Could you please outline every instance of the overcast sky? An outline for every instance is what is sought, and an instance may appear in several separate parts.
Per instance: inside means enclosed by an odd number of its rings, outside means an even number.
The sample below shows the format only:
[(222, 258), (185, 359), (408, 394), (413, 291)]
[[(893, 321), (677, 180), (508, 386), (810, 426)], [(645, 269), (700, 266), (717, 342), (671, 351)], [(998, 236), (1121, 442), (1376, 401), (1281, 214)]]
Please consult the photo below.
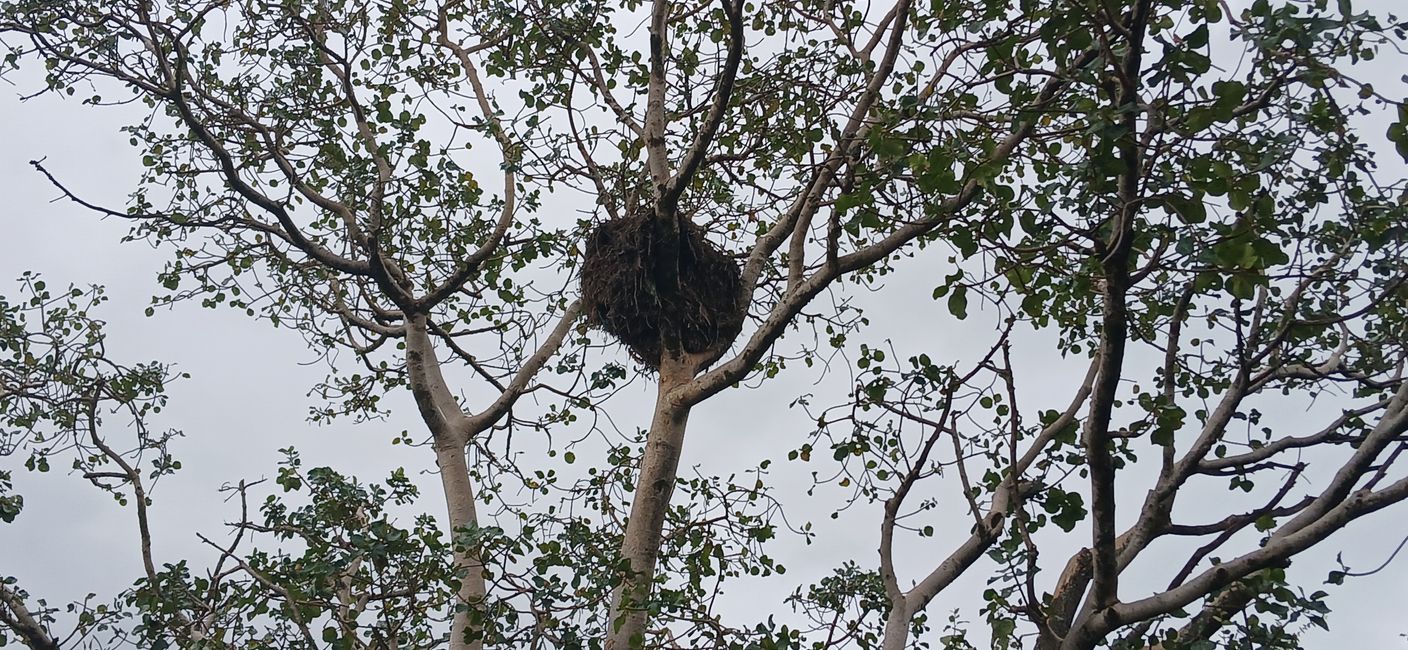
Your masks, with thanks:
[[(185, 468), (156, 489), (153, 526), (157, 561), (191, 558), (198, 567), (207, 556), (194, 531), (217, 535), (235, 510), (216, 495), (221, 484), (271, 475), (281, 447), (298, 446), (307, 466), (328, 465), (371, 482), (402, 466), (427, 488), (420, 509), (438, 515), (443, 507), (430, 451), (389, 444), (400, 430), (423, 430), (406, 393), (392, 396), (390, 420), (355, 426), (347, 421), (318, 427), (305, 423), (309, 389), (324, 375), (304, 341), (293, 331), (274, 329), (232, 310), (207, 310), (191, 304), (144, 317), (164, 255), (141, 244), (118, 244), (127, 226), (55, 200), (56, 193), (27, 163), (47, 156), (47, 167), (90, 199), (121, 206), (141, 170), (137, 153), (117, 129), (134, 115), (125, 109), (96, 110), (47, 96), (21, 103), (16, 96), (34, 88), (19, 77), (20, 86), (0, 85), (0, 291), (13, 292), (13, 280), (25, 269), (41, 272), (51, 285), (99, 283), (107, 286), (111, 300), (97, 315), (109, 322), (109, 351), (122, 362), (162, 359), (193, 375), (172, 387), (172, 404), (154, 424), (187, 432), (173, 447)], [(44, 477), (23, 471), (19, 458), (2, 459), (27, 501), (18, 523), (0, 527), (0, 574), (15, 574), (25, 587), (57, 604), (91, 593), (111, 594), (130, 584), (141, 572), (130, 512), (62, 468)], [(761, 391), (731, 390), (695, 409), (684, 464), (711, 475), (747, 470), (761, 457), (780, 458), (802, 441), (814, 424), (787, 403), (801, 393), (844, 392), (845, 382), (813, 386), (815, 372), (793, 370)], [(810, 499), (802, 495), (808, 469), (781, 464), (773, 473), (795, 521), (813, 520), (819, 530), (818, 545), (808, 548), (790, 536), (778, 541), (773, 552), (791, 571), (756, 588), (729, 596), (729, 606), (752, 621), (760, 610), (779, 609), (782, 596), (852, 557), (865, 568), (876, 564), (877, 508), (857, 509), (832, 522), (826, 490)], [(960, 359), (989, 344), (992, 325), (981, 317), (936, 333), (929, 323), (951, 323), (943, 306), (929, 299), (933, 286), (924, 267), (913, 265), (879, 296), (865, 298), (875, 325), (863, 340), (893, 339), (904, 356), (924, 352), (935, 358)], [(1408, 603), (1408, 572), (1401, 563), (1385, 572), (1332, 588), (1332, 633), (1306, 635), (1308, 648), (1404, 647), (1404, 603)], [(1295, 562), (1291, 576), (1310, 590), (1316, 589), (1339, 551), (1358, 569), (1379, 564), (1408, 532), (1403, 506), (1368, 518)], [(1027, 336), (1018, 342), (1025, 386), (1049, 386), (1028, 399), (1024, 409), (1063, 407), (1086, 361), (1060, 358), (1046, 338)], [(949, 608), (962, 607), (968, 620), (977, 620), (985, 563), (935, 601), (930, 616), (941, 621)], [(952, 532), (902, 553), (915, 579), (937, 552), (946, 554), (968, 531), (958, 506)], [(622, 427), (645, 427), (654, 391), (639, 382), (615, 406), (613, 416)], [(1400, 71), (1382, 66), (1364, 70), (1384, 88), (1395, 84)], [(1142, 499), (1142, 489), (1128, 488), (1126, 499)], [(1294, 423), (1299, 413), (1286, 412), (1281, 421)], [(1084, 541), (1085, 523), (1071, 543)]]

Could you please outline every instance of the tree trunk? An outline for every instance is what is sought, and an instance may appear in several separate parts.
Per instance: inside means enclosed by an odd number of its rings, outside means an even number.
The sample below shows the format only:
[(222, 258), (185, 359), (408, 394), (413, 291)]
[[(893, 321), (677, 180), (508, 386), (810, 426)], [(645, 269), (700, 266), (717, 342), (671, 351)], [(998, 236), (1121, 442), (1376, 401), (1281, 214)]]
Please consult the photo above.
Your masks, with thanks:
[(664, 521), (677, 476), (678, 464), (682, 449), (689, 409), (670, 397), (673, 390), (693, 379), (693, 362), (683, 357), (665, 353), (661, 365), (658, 397), (622, 546), (622, 557), (628, 562), (629, 570), (613, 598), (605, 644), (606, 650), (625, 650), (643, 647), (648, 621), (648, 605), (661, 543)]
[(906, 598), (901, 597), (898, 603), (892, 603), (892, 609), (888, 615), (884, 630), (881, 650), (903, 650), (906, 646), (913, 616), (909, 609)]
[[(453, 650), (482, 650), (483, 640), (466, 641), (466, 632), (482, 627), (475, 614), (481, 615), (486, 593), (483, 564), (477, 547), (454, 545), (453, 554), (456, 575), (462, 580), (456, 596), (449, 648)], [(443, 488), (448, 506), (449, 524), (453, 535), (466, 528), (477, 525), (477, 516), (473, 489), (469, 477), (464, 447), (456, 444), (437, 444), (435, 449)]]

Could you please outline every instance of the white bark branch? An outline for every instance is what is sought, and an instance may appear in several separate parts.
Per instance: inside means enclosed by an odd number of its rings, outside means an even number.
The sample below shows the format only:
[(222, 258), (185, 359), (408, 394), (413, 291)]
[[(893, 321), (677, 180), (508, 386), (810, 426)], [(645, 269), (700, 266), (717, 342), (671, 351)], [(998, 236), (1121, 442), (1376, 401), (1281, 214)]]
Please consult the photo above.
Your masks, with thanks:
[(60, 645), (49, 633), (46, 627), (37, 620), (19, 595), (5, 584), (0, 581), (0, 624), (3, 624), (18, 636), (27, 645), (34, 650), (60, 650)]

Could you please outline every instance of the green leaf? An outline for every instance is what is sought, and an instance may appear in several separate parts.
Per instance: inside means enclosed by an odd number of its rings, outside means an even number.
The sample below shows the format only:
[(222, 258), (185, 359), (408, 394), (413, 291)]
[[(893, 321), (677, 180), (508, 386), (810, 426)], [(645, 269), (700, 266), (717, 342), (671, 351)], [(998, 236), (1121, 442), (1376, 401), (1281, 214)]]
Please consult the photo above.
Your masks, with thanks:
[(1396, 151), (1404, 161), (1408, 162), (1408, 99), (1403, 104), (1399, 104), (1397, 120), (1388, 127), (1387, 137), (1395, 146)]
[(951, 314), (961, 320), (965, 319), (968, 315), (967, 310), (968, 305), (967, 292), (967, 287), (963, 285), (955, 285), (947, 300), (947, 306)]
[(1198, 224), (1204, 222), (1207, 217), (1206, 207), (1201, 197), (1195, 196), (1176, 195), (1165, 198), (1164, 203), (1168, 210), (1186, 224)]

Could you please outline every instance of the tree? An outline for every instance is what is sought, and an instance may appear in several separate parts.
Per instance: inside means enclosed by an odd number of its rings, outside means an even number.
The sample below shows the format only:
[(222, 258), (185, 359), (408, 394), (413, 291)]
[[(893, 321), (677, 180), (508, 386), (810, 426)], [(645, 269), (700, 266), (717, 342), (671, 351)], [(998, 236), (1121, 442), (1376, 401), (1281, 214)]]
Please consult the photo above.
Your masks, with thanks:
[[(213, 642), (224, 647), (276, 647), (273, 639), (296, 639), (316, 646), (316, 639), (356, 634), (351, 621), (371, 610), (383, 627), (403, 643), (426, 646), (445, 634), (435, 625), (445, 619), (451, 598), (448, 550), (430, 517), (418, 518), (408, 530), (387, 520), (386, 507), (414, 500), (418, 492), (401, 472), (381, 485), (363, 486), (324, 467), (303, 471), (297, 454), (289, 449), (275, 481), (287, 492), (309, 491), (311, 503), (295, 507), (273, 498), (258, 506), (262, 517), (253, 520), (247, 495), (259, 482), (230, 486), (241, 507), (233, 539), (223, 544), (200, 538), (221, 553), (206, 582), (193, 577), (186, 562), (162, 562), (154, 552), (148, 513), (154, 486), (183, 466), (171, 454), (171, 441), (183, 435), (178, 431), (154, 431), (147, 424), (167, 403), (166, 386), (178, 377), (167, 365), (151, 362), (124, 367), (107, 356), (105, 323), (91, 315), (106, 299), (101, 287), (53, 292), (36, 275), (21, 277), (22, 300), (0, 302), (0, 329), (8, 356), (0, 364), (0, 387), (4, 392), (5, 455), (26, 451), (25, 467), (48, 472), (51, 459), (71, 456), (73, 470), (124, 505), (133, 504), (144, 579), (109, 602), (92, 597), (67, 609), (72, 630), (62, 637), (51, 633), (60, 613), (40, 599), (36, 608), (11, 577), (0, 583), (0, 623), (18, 640), (32, 648), (149, 646), (167, 640), (186, 646)], [(236, 553), (255, 536), (301, 542), (302, 555), (262, 552)], [(12, 523), (24, 509), (23, 495), (11, 493), (10, 473), (0, 474), (0, 517)], [(133, 440), (114, 441), (109, 430), (113, 416), (124, 420)], [(309, 622), (324, 615), (344, 624), (316, 635)]]
[[(994, 645), (1190, 647), (1228, 633), (1242, 644), (1294, 644), (1294, 633), (1269, 620), (1323, 622), (1323, 593), (1296, 593), (1283, 572), (1291, 559), (1359, 518), (1408, 498), (1400, 456), (1406, 444), (1404, 179), (1378, 170), (1386, 142), (1408, 157), (1408, 107), (1356, 73), (1364, 60), (1399, 55), (1405, 24), (1349, 3), (1255, 1), (1236, 11), (1220, 2), (897, 2), (883, 9), (852, 2), (419, 3), (346, 0), (274, 3), (7, 0), (0, 16), (10, 66), (46, 65), (49, 92), (148, 105), (150, 118), (127, 127), (148, 171), (123, 210), (87, 204), (81, 188), (36, 166), (66, 198), (133, 223), (132, 235), (171, 251), (157, 306), (195, 298), (298, 330), (322, 350), (350, 350), (361, 367), (335, 367), (323, 389), (325, 417), (374, 415), (386, 390), (411, 390), (439, 465), (451, 536), (395, 528), (379, 504), (414, 497), (396, 477), (376, 491), (326, 469), (303, 472), (292, 452), (279, 481), (338, 508), (266, 511), (262, 523), (242, 516), (220, 556), (248, 578), (240, 588), (282, 604), (269, 645), (342, 647), (425, 646), (437, 610), (449, 613), (448, 647), (907, 647), (926, 644), (931, 601), (986, 557), (996, 565), (981, 608)], [(719, 621), (709, 606), (723, 583), (780, 570), (764, 546), (785, 519), (768, 485), (742, 486), (723, 478), (682, 479), (678, 466), (691, 411), (732, 386), (833, 360), (832, 350), (857, 355), (845, 404), (812, 404), (794, 462), (826, 464), (845, 500), (878, 510), (879, 566), (848, 564), (792, 598), (797, 624)], [(681, 293), (679, 242), (698, 227), (739, 262), (744, 336), (689, 350), (676, 328), (662, 326), (652, 379), (659, 389), (648, 433), (594, 451), (593, 468), (577, 482), (560, 481), (552, 457), (507, 460), (486, 445), (495, 433), (550, 432), (606, 408), (629, 370), (608, 356), (572, 286), (579, 245), (598, 222), (645, 216), (662, 253), (642, 277), (662, 306)], [(923, 346), (859, 343), (868, 319), (848, 302), (910, 266), (925, 269), (956, 322), (980, 313), (997, 325), (985, 355), (936, 362)], [(158, 575), (151, 564), (133, 605), (150, 643), (252, 645), (213, 572), (200, 579), (179, 564)], [(1020, 348), (1054, 341), (1062, 354), (1091, 360), (1064, 409), (1033, 410)], [(237, 551), (245, 530), (309, 541), (310, 553), (274, 568), (261, 550)], [(1180, 496), (1220, 483), (1245, 494), (1201, 524), (1175, 506)], [(1157, 541), (1184, 550), (1165, 587), (1128, 580)], [(1325, 396), (1339, 411), (1310, 429), (1268, 417), (1278, 405)], [(572, 192), (589, 197), (589, 214), (571, 224), (538, 209)], [(510, 506), (502, 477), (513, 476), (555, 507)], [(1053, 580), (1040, 549), (1084, 539)], [(943, 516), (971, 519), (965, 539), (929, 539)], [(935, 562), (898, 557), (904, 535), (919, 535)], [(1143, 501), (1116, 490), (1142, 474), (1155, 477)], [(519, 515), (511, 528), (485, 524), (483, 505)], [(320, 552), (312, 533), (329, 524), (347, 535)], [(1382, 142), (1359, 125), (1384, 114), (1393, 122)], [(399, 539), (397, 546), (360, 547), (374, 529)], [(531, 392), (559, 400), (544, 410), (519, 404)], [(958, 624), (940, 643), (967, 644)]]

